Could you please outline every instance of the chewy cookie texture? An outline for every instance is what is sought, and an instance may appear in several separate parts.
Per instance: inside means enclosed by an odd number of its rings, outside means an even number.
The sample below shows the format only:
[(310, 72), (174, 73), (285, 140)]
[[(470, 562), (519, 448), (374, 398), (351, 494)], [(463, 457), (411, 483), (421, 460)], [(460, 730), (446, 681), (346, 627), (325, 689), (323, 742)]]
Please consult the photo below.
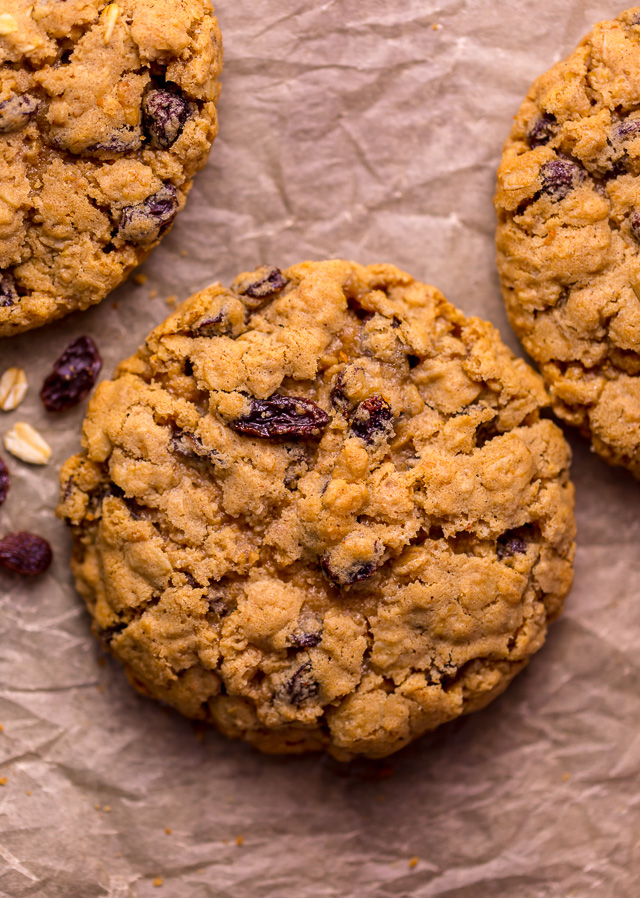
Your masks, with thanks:
[(499, 220), (497, 239), (499, 269), (506, 306), (512, 324), (530, 355), (537, 361), (550, 392), (555, 413), (590, 436), (595, 450), (610, 463), (626, 466), (640, 477), (640, 6), (623, 13), (618, 19), (599, 23), (570, 56), (536, 81), (516, 117), (499, 170), (496, 204)]
[(184, 205), (193, 175), (203, 166), (218, 128), (215, 108), (222, 57), (220, 33), (207, 0), (39, 0), (4, 0), (0, 9), (0, 336), (18, 333), (98, 302), (150, 253)]
[(569, 449), (558, 427), (539, 415), (547, 400), (540, 378), (504, 346), (492, 325), (461, 315), (439, 292), (391, 266), (332, 261), (242, 274), (229, 289), (215, 284), (187, 300), (95, 394), (84, 424), (83, 451), (63, 465), (59, 513), (73, 529), (75, 578), (93, 618), (96, 635), (124, 665), (137, 688), (270, 753), (326, 749), (339, 758), (388, 755), (428, 729), (483, 706), (500, 693), (539, 647), (571, 584), (574, 528)]

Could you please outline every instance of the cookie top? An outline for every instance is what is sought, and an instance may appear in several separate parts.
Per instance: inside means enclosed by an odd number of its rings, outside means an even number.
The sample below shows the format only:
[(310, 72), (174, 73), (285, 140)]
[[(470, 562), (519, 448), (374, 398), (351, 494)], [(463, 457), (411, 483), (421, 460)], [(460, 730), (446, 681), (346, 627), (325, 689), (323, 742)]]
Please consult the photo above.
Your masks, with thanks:
[(591, 437), (594, 447), (608, 462), (626, 466), (640, 477), (640, 6), (622, 14), (618, 19), (599, 23), (572, 54), (535, 82), (517, 115), (499, 168), (496, 204), (499, 220), (497, 237), (498, 263), (508, 315), (525, 348), (539, 364), (557, 414)]
[(241, 274), (229, 289), (216, 284), (189, 298), (95, 394), (84, 422), (83, 449), (61, 471), (61, 513), (74, 530), (74, 576), (94, 619), (96, 633), (125, 666), (138, 688), (269, 752), (327, 748), (338, 757), (387, 755), (436, 725), (484, 705), (502, 690), (539, 647), (571, 584), (574, 526), (569, 449), (558, 427), (539, 415), (547, 400), (540, 378), (505, 347), (491, 324), (458, 313), (439, 292), (391, 266), (331, 261)]
[(216, 104), (222, 59), (220, 34), (208, 0), (38, 0), (4, 0), (0, 17), (0, 336), (15, 334), (96, 303), (120, 283), (160, 240), (185, 202), (194, 172), (203, 166), (217, 131)]

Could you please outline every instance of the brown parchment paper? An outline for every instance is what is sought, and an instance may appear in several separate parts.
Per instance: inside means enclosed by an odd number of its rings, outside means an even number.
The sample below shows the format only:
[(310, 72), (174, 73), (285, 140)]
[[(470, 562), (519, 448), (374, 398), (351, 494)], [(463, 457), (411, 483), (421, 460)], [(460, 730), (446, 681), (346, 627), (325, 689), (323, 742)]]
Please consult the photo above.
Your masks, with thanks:
[(616, 15), (623, 7), (607, 0), (441, 0), (219, 0), (217, 12), (226, 42), (220, 136), (172, 232), (144, 266), (146, 285), (126, 284), (96, 309), (0, 344), (0, 369), (16, 363), (26, 369), (31, 387), (18, 411), (0, 415), (0, 432), (22, 419), (36, 426), (55, 448), (48, 467), (32, 468), (6, 455), (13, 479), (9, 498), (0, 511), (0, 532), (24, 527), (48, 536), (56, 551), (52, 572), (34, 583), (0, 573), (0, 777), (0, 895), (12, 898), (163, 898), (362, 898), (556, 898), (640, 895), (640, 596), (640, 485), (624, 472), (609, 469), (572, 435), (579, 532), (575, 588), (545, 647), (503, 697), (485, 711), (445, 727), (382, 764), (339, 765), (322, 757), (268, 759), (133, 694), (119, 666), (101, 654), (68, 573), (69, 538), (54, 517), (58, 464), (77, 448), (84, 406), (59, 416), (44, 414), (37, 393), (53, 360), (73, 336), (93, 334), (104, 356), (103, 378), (169, 313), (166, 297), (183, 298), (205, 285), (266, 261), (283, 266), (308, 258), (347, 256), (365, 263), (391, 261), (438, 287), (466, 312), (490, 318), (517, 350), (503, 311), (494, 267), (492, 191), (503, 138), (532, 79), (569, 51), (597, 20)]

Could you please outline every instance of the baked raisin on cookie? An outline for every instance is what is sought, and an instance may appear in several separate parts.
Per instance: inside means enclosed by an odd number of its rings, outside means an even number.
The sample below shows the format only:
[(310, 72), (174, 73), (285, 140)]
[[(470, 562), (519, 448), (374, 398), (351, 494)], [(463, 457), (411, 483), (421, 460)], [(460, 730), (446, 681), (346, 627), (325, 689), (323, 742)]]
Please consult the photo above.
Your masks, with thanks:
[(544, 641), (548, 622), (558, 614), (572, 579), (574, 523), (569, 448), (556, 424), (539, 416), (547, 401), (541, 379), (522, 361), (514, 358), (491, 325), (456, 311), (439, 292), (391, 266), (332, 261), (241, 274), (229, 289), (215, 284), (187, 300), (95, 394), (84, 424), (83, 451), (64, 464), (59, 514), (71, 525), (75, 546), (72, 568), (99, 637), (120, 661), (139, 690), (272, 753), (326, 748), (338, 758), (387, 755), (438, 724), (482, 707), (501, 692)]
[(216, 107), (222, 58), (221, 39), (209, 0), (41, 0), (3, 0), (0, 15), (0, 337), (18, 333), (99, 302), (149, 254), (184, 205), (193, 175), (204, 165), (217, 130)]
[(539, 365), (558, 416), (590, 437), (596, 451), (610, 463), (624, 466), (640, 477), (640, 6), (611, 21), (600, 22), (572, 54), (535, 82), (517, 116), (499, 168), (496, 204), (499, 220), (497, 239), (499, 271), (509, 318), (524, 347)]

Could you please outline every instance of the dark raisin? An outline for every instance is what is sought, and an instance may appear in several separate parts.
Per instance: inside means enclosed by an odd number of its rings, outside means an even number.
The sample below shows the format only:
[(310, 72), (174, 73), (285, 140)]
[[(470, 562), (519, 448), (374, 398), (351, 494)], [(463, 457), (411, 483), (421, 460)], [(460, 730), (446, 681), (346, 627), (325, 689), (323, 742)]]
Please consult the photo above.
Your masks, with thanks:
[(318, 695), (319, 691), (319, 683), (309, 675), (312, 668), (311, 660), (307, 662), (297, 669), (293, 675), (286, 683), (284, 687), (284, 692), (291, 704), (298, 706), (307, 700)]
[(43, 404), (48, 411), (56, 412), (65, 410), (76, 405), (88, 395), (100, 371), (102, 363), (97, 347), (91, 337), (82, 336), (69, 344), (54, 364), (52, 371), (45, 380), (40, 394)]
[(39, 105), (36, 99), (27, 94), (18, 94), (10, 97), (6, 100), (0, 102), (0, 134), (10, 133), (19, 130), (27, 125), (30, 119), (36, 111)]
[(342, 588), (367, 579), (374, 574), (378, 566), (377, 561), (370, 561), (359, 563), (355, 563), (347, 569), (332, 565), (330, 555), (325, 555), (321, 560), (321, 569), (325, 577), (330, 583), (338, 588)]
[(313, 612), (303, 612), (300, 616), (296, 628), (289, 638), (291, 645), (300, 648), (311, 648), (316, 646), (322, 641), (322, 620), (321, 616)]
[(151, 147), (162, 149), (167, 149), (173, 145), (180, 135), (188, 118), (192, 115), (193, 107), (181, 94), (164, 89), (151, 89), (144, 96), (142, 106), (142, 118), (144, 130), (150, 139)]
[(292, 644), (300, 648), (308, 648), (317, 646), (321, 641), (322, 637), (321, 633), (317, 632), (315, 633), (296, 633), (292, 634), (291, 639)]
[(410, 353), (407, 357), (408, 364), (410, 369), (414, 369), (419, 365), (421, 360), (418, 356), (411, 354)]
[(239, 292), (243, 295), (255, 299), (263, 300), (279, 292), (285, 287), (288, 282), (279, 268), (273, 268), (268, 270), (260, 279), (245, 286), (244, 284)]
[(576, 164), (568, 160), (557, 158), (543, 165), (540, 170), (542, 182), (542, 192), (548, 195), (555, 202), (563, 199), (580, 183), (584, 180), (584, 173)]
[(252, 399), (251, 412), (229, 423), (232, 428), (243, 435), (269, 439), (280, 438), (318, 438), (329, 422), (328, 415), (312, 401), (299, 397), (293, 397), (274, 394), (267, 400)]
[(192, 574), (186, 571), (180, 571), (185, 577), (189, 586), (194, 589), (201, 588), (201, 586)]
[(345, 379), (344, 370), (341, 370), (338, 374), (331, 389), (330, 398), (334, 408), (338, 408), (344, 411), (349, 406), (349, 402), (345, 388)]
[(621, 122), (614, 127), (613, 134), (615, 140), (623, 142), (629, 140), (634, 139), (640, 136), (640, 120), (632, 120), (628, 119)]
[(354, 412), (351, 419), (351, 429), (354, 434), (368, 443), (373, 442), (375, 438), (386, 432), (388, 433), (392, 427), (393, 414), (390, 406), (381, 396), (375, 395), (359, 403)]
[(135, 244), (147, 244), (156, 240), (169, 226), (173, 221), (178, 211), (179, 203), (177, 189), (172, 185), (164, 185), (161, 189), (140, 203), (124, 207), (122, 211), (118, 225), (118, 233), (125, 241)]
[(215, 316), (211, 315), (205, 316), (194, 323), (189, 330), (190, 337), (211, 337), (224, 335), (230, 333), (231, 326), (225, 309), (223, 307)]
[(535, 122), (528, 133), (528, 141), (529, 145), (532, 149), (549, 143), (557, 133), (558, 129), (558, 123), (553, 115), (545, 113), (542, 117)]
[(640, 213), (635, 210), (629, 218), (630, 233), (636, 242), (640, 244)]
[[(94, 154), (100, 155), (105, 153), (109, 156), (120, 155), (130, 152), (135, 152), (140, 149), (142, 143), (139, 129), (131, 127), (125, 127), (121, 129), (113, 132), (106, 138), (98, 143), (88, 145), (80, 151), (83, 156)], [(63, 149), (67, 148), (63, 143), (59, 148)]]
[(48, 569), (52, 560), (52, 551), (48, 542), (39, 536), (27, 532), (19, 531), (7, 535), (0, 542), (0, 564), (10, 570), (26, 576), (33, 576), (41, 574)]
[(518, 554), (526, 554), (527, 550), (527, 544), (521, 538), (512, 536), (508, 534), (504, 534), (497, 540), (497, 556), (499, 560)]
[(10, 478), (8, 470), (2, 459), (0, 457), (0, 506), (5, 501), (9, 488), (10, 482)]
[(13, 306), (20, 300), (17, 293), (15, 280), (12, 274), (7, 271), (0, 271), (0, 308)]

